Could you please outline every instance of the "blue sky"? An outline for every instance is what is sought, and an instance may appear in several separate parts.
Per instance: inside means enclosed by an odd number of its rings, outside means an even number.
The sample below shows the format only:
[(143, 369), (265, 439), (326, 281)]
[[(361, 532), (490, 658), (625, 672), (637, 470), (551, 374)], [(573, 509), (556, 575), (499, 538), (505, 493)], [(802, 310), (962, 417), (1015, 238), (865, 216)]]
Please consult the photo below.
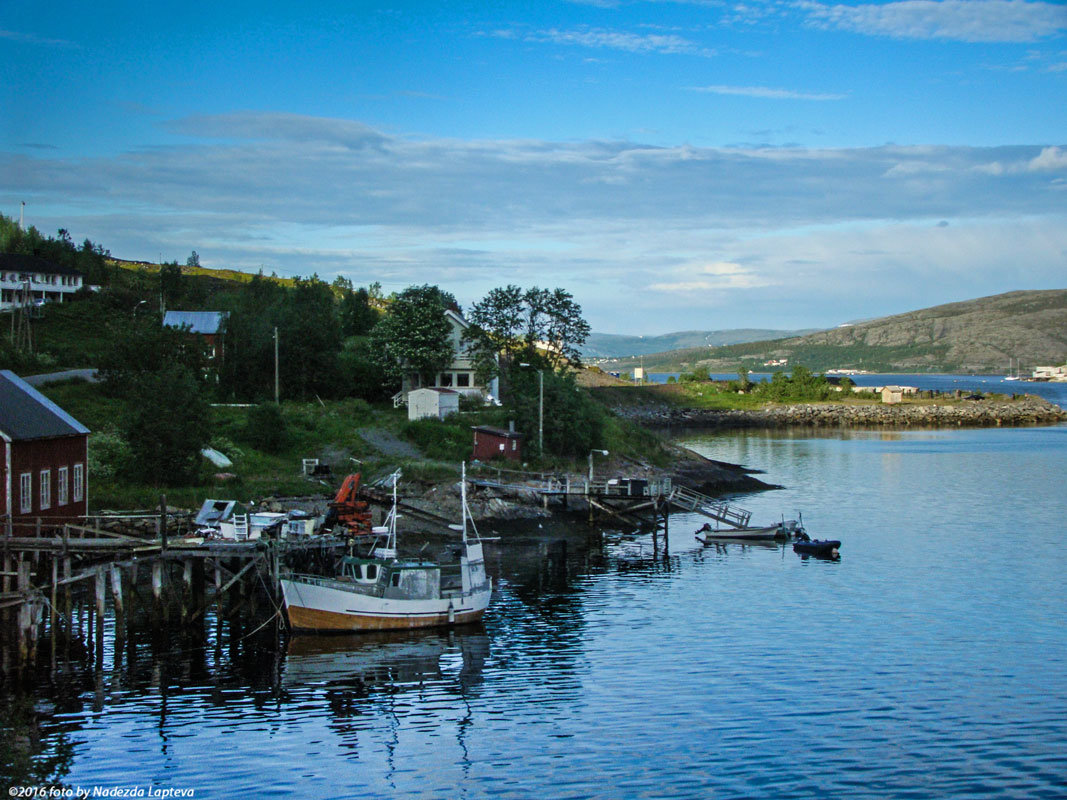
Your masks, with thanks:
[(0, 212), (16, 217), (24, 200), (27, 222), (52, 235), (61, 226), (128, 259), (183, 261), (195, 249), (205, 266), (381, 282), (386, 291), (435, 282), (468, 304), (503, 283), (567, 287), (596, 331), (641, 334), (738, 327), (818, 327), (1006, 291), (1067, 287), (1067, 4), (1021, 0), (914, 0), (834, 3), (811, 0), (430, 3), (320, 3), (310, 11), (292, 3), (12, 3), (0, 7)]

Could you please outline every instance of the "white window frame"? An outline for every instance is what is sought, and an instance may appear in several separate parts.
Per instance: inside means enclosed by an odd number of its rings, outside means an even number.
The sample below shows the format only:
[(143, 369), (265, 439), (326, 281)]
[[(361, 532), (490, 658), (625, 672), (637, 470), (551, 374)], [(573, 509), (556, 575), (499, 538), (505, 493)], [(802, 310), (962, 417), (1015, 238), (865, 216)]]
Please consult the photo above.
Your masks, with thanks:
[(75, 463), (73, 466), (73, 476), (72, 501), (76, 503), (81, 502), (84, 498), (84, 490), (85, 486), (84, 477), (84, 465), (81, 463)]
[(58, 468), (57, 473), (57, 507), (69, 504), (69, 466), (63, 466)]
[(51, 469), (42, 469), (39, 473), (39, 510), (51, 509)]
[(20, 513), (24, 514), (31, 513), (33, 509), (33, 499), (32, 472), (24, 472), (20, 474)]

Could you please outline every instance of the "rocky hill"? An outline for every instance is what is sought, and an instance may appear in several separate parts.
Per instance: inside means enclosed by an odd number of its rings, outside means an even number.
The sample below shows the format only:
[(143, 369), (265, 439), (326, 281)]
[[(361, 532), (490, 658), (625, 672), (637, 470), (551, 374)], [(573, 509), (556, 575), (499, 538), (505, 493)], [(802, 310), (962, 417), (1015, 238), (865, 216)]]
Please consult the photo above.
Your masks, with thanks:
[(690, 370), (699, 365), (707, 365), (712, 372), (735, 372), (741, 365), (754, 371), (769, 371), (766, 361), (787, 360), (788, 366), (801, 364), (818, 371), (834, 368), (862, 369), (874, 372), (952, 372), (1003, 373), (1009, 368), (1009, 359), (1029, 369), (1036, 365), (1063, 364), (1067, 359), (1067, 289), (1036, 291), (1019, 291), (924, 309), (793, 338), (713, 348), (700, 348), (644, 357), (645, 367), (652, 371)]

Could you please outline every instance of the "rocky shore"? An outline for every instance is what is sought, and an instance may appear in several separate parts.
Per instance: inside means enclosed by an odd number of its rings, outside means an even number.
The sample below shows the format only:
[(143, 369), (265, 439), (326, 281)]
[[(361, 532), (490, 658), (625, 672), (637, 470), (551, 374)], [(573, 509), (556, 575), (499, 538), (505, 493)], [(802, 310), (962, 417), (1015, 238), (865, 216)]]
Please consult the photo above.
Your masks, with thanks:
[(827, 403), (786, 404), (746, 410), (714, 410), (671, 407), (663, 404), (615, 409), (620, 415), (642, 424), (657, 427), (694, 427), (727, 428), (804, 426), (815, 427), (984, 427), (1052, 424), (1067, 420), (1067, 412), (1042, 398), (1030, 395), (1023, 398), (1009, 401), (978, 399), (941, 403), (861, 404)]

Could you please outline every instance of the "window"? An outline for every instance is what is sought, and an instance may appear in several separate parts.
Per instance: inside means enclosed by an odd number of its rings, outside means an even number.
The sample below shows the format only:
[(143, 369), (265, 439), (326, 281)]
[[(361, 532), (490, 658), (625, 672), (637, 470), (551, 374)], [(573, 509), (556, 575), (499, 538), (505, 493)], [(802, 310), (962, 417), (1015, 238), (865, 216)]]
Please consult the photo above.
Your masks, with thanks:
[(45, 469), (40, 471), (39, 475), (40, 479), (39, 484), (40, 502), (38, 507), (42, 510), (47, 509), (51, 507), (51, 470)]
[(451, 387), (453, 383), (453, 374), (450, 372), (443, 372), (445, 373), (440, 373), (438, 386), (443, 387)]
[(84, 498), (84, 464), (78, 463), (73, 466), (73, 502), (81, 502)]
[(63, 506), (69, 503), (69, 481), (68, 476), (69, 470), (67, 466), (58, 468), (57, 475), (57, 506)]
[(367, 564), (366, 567), (366, 576), (368, 580), (375, 580), (378, 575), (378, 568), (376, 564)]
[(33, 508), (32, 487), (32, 474), (28, 472), (20, 474), (20, 513), (26, 514), (32, 512)]
[(400, 587), (400, 577), (401, 577), (399, 572), (394, 572), (391, 577), (391, 583), (392, 587)]
[(463, 372), (456, 374), (456, 387), (469, 387), (471, 384), (471, 377), (470, 373)]

